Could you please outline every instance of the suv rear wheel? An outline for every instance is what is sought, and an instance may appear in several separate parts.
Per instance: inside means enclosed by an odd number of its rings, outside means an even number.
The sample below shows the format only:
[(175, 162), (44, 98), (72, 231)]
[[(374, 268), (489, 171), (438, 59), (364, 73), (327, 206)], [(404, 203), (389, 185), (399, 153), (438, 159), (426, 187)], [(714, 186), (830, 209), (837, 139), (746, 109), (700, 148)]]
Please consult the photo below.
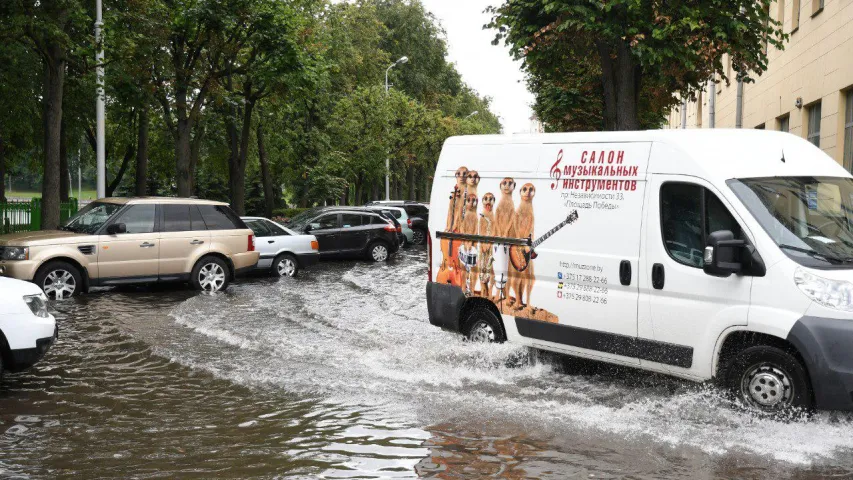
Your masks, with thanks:
[(414, 229), (413, 232), (413, 239), (412, 243), (415, 245), (424, 245), (426, 242), (426, 235), (424, 230), (420, 229)]
[(370, 245), (367, 250), (368, 258), (375, 262), (383, 262), (387, 261), (390, 255), (390, 251), (388, 246), (385, 242), (379, 241), (380, 242), (375, 242)]
[(762, 345), (747, 348), (736, 354), (728, 363), (724, 371), (725, 383), (746, 406), (762, 412), (771, 413), (783, 413), (796, 409), (812, 409), (813, 403), (809, 381), (804, 367), (793, 355), (779, 348)]
[(50, 261), (39, 269), (35, 276), (34, 281), (44, 292), (47, 297), (54, 300), (59, 300), (72, 297), (80, 294), (83, 288), (82, 273), (74, 266), (67, 262), (59, 261)]
[(190, 280), (193, 289), (209, 292), (215, 292), (224, 291), (229, 284), (230, 274), (229, 268), (225, 261), (217, 257), (209, 256), (203, 258), (197, 262), (192, 271)]

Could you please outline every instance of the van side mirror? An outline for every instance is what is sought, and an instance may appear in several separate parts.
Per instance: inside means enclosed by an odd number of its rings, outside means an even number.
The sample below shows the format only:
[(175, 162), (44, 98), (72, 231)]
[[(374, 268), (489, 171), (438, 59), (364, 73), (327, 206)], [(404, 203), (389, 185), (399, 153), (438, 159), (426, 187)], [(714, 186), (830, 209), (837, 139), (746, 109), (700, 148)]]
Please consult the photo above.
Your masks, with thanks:
[(710, 234), (703, 254), (704, 272), (709, 275), (721, 277), (727, 277), (734, 273), (740, 273), (744, 267), (741, 262), (742, 252), (746, 245), (745, 240), (735, 239), (732, 231), (722, 230)]
[(126, 224), (122, 223), (115, 223), (108, 226), (106, 232), (110, 235), (122, 234), (126, 233)]

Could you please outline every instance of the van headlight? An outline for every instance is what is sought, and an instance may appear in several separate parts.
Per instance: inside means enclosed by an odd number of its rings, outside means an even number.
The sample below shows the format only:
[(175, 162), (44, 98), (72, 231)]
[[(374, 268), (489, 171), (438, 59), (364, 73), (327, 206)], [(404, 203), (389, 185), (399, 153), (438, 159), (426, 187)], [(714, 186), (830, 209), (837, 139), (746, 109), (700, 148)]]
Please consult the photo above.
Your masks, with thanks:
[(794, 277), (795, 282), (799, 288), (804, 294), (817, 303), (826, 307), (849, 312), (853, 311), (853, 283), (846, 281), (829, 279), (818, 276), (798, 267), (795, 272)]
[(49, 313), (47, 307), (47, 301), (46, 297), (42, 294), (31, 295), (23, 296), (24, 301), (28, 306), (34, 315), (41, 318), (49, 318)]
[(2, 247), (0, 250), (0, 259), (5, 260), (29, 260), (29, 247)]

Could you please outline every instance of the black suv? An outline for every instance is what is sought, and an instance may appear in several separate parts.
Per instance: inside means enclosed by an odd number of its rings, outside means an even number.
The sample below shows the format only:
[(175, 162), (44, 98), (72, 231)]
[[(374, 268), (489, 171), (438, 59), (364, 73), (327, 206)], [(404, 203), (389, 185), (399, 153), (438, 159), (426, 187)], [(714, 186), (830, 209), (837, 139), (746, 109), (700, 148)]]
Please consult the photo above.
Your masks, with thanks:
[(385, 261), (399, 249), (398, 227), (378, 212), (356, 207), (317, 207), (298, 214), (286, 224), (291, 229), (313, 235), (317, 238), (321, 259), (344, 256), (364, 256), (373, 261)]
[(369, 202), (364, 206), (375, 207), (394, 207), (403, 208), (409, 218), (409, 226), (413, 231), (413, 243), (417, 245), (426, 244), (427, 232), (427, 228), (429, 221), (429, 205), (420, 202), (408, 201), (373, 201)]

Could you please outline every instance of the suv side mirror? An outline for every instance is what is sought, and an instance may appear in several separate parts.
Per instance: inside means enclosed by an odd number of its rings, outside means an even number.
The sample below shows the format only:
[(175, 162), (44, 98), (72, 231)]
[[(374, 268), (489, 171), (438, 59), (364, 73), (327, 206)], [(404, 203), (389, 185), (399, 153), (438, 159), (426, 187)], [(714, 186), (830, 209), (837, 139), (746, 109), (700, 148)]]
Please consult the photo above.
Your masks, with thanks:
[(317, 224), (312, 224), (310, 223), (306, 225), (303, 230), (306, 234), (311, 232), (311, 231), (315, 229), (315, 225)]
[(735, 239), (732, 231), (722, 230), (713, 232), (709, 235), (707, 245), (704, 251), (703, 260), (704, 266), (703, 270), (707, 274), (720, 277), (727, 277), (734, 273), (739, 273), (743, 270), (743, 265), (740, 261), (743, 249), (747, 246), (744, 240)]
[(110, 235), (122, 234), (126, 233), (126, 224), (122, 223), (114, 223), (107, 227), (106, 233)]

